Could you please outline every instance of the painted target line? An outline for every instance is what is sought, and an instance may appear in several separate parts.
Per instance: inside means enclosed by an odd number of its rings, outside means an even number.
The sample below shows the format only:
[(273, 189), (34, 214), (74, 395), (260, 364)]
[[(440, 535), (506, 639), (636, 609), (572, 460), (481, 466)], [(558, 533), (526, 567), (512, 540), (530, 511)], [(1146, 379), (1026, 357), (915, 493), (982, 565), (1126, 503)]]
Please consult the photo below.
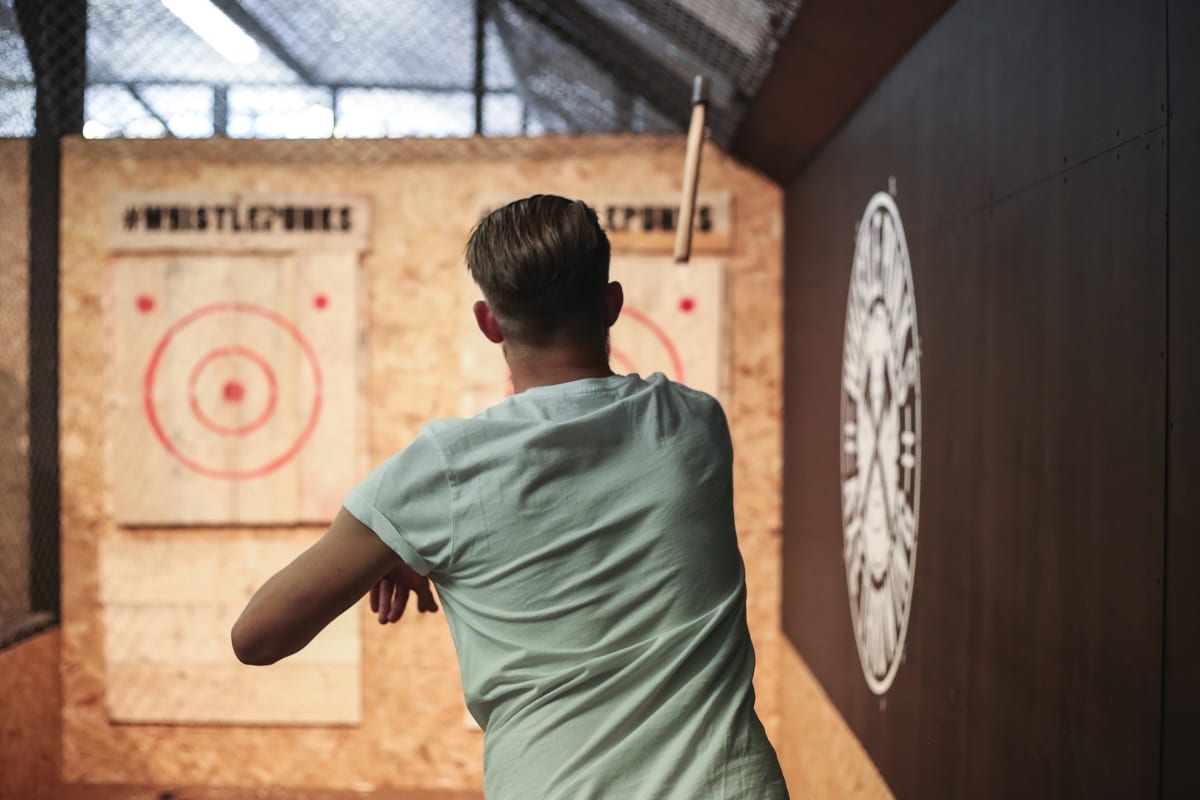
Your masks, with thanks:
[[(200, 476), (226, 480), (245, 480), (268, 475), (293, 460), (311, 437), (319, 421), (322, 405), (322, 375), (314, 348), (293, 322), (271, 310), (247, 303), (223, 302), (200, 307), (174, 322), (155, 346), (144, 375), (143, 408), (154, 436), (173, 458)], [(299, 395), (300, 402), (308, 401), (295, 435), (281, 434), (276, 416), (280, 392), (279, 380), (269, 360), (251, 346), (236, 344), (212, 346), (213, 340), (231, 331), (239, 331), (246, 341), (279, 336), (307, 367), (309, 387)], [(208, 463), (194, 451), (203, 447), (205, 437), (245, 440), (245, 450), (259, 452), (246, 467)], [(202, 352), (186, 372), (187, 403), (171, 402), (171, 387), (164, 384), (163, 372), (178, 372), (163, 367), (189, 357), (188, 352)]]
[[(275, 409), (278, 389), (276, 375), (265, 358), (248, 348), (237, 346), (215, 348), (199, 360), (193, 369), (188, 381), (189, 408), (204, 427), (218, 434), (234, 436), (249, 434), (263, 427), (269, 420)], [(267, 385), (266, 400), (260, 413), (248, 423), (242, 424), (219, 422), (205, 408), (200, 397), (203, 377), (214, 371), (208, 369), (212, 364), (239, 357), (246, 359), (259, 369)], [(240, 405), (248, 392), (243, 382), (234, 377), (225, 380), (221, 386), (220, 395), (226, 403), (232, 406)]]
[[(682, 359), (672, 340), (665, 332), (651, 317), (636, 309), (626, 306), (621, 313), (621, 318), (628, 318), (638, 323), (651, 334), (652, 339), (657, 342), (670, 365), (672, 373), (669, 377), (678, 382), (685, 382), (686, 378)], [(611, 356), (624, 368), (631, 372), (639, 372), (635, 363), (625, 352), (617, 350), (614, 346), (610, 352)], [(685, 311), (691, 311), (689, 306)]]
[(637, 373), (637, 366), (628, 356), (618, 349), (610, 347), (610, 351), (609, 355), (626, 374)]

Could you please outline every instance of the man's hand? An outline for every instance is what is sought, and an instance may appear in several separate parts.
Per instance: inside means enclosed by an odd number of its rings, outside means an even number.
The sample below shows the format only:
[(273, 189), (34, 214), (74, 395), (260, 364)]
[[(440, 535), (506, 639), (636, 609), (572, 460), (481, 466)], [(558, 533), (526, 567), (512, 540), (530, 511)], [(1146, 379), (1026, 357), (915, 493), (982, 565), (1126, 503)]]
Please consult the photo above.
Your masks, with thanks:
[(420, 613), (436, 612), (438, 608), (433, 596), (428, 578), (419, 574), (403, 562), (399, 562), (383, 577), (377, 581), (370, 591), (370, 606), (372, 611), (377, 613), (379, 624), (395, 623), (401, 618), (406, 608), (410, 593), (416, 593)]

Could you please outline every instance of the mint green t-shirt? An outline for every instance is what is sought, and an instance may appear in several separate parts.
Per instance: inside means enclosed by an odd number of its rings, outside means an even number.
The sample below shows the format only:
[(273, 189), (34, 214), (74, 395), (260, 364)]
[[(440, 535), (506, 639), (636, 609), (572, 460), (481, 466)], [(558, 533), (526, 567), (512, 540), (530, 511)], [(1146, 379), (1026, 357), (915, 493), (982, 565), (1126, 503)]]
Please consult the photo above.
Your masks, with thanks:
[(776, 800), (787, 796), (777, 759), (754, 710), (754, 656), (746, 621), (746, 586), (733, 520), (731, 442), (724, 414), (715, 399), (656, 375), (589, 379), (526, 390), (476, 417), (428, 423), (411, 445), (385, 462), (349, 494), (343, 505), (415, 569), (433, 579), (457, 649), (467, 707), (485, 731), (484, 786), (488, 800), (618, 799), (623, 800)]

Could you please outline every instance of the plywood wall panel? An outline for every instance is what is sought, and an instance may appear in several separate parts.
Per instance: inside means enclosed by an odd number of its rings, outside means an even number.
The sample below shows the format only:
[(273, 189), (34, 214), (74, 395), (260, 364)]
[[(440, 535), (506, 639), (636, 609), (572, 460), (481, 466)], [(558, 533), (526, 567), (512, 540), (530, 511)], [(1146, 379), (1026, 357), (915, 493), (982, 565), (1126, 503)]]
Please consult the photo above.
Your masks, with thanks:
[(798, 798), (845, 798), (849, 800), (886, 800), (894, 796), (854, 733), (795, 649), (785, 639), (781, 651), (783, 679), (780, 701), (786, 706), (779, 752), (782, 767), (792, 796)]
[(251, 725), (336, 725), (357, 723), (361, 718), (361, 687), (358, 664), (279, 663), (270, 670), (248, 670), (240, 665), (180, 664), (163, 665), (145, 661), (136, 663), (109, 663), (107, 670), (108, 692), (105, 700), (110, 718), (121, 723)]
[(59, 667), (60, 631), (55, 629), (37, 635), (0, 652), (0, 798), (21, 798), (54, 797), (59, 778), (61, 763), (61, 689)]
[(28, 611), (29, 577), (28, 573), (29, 527), (27, 449), (28, 269), (28, 141), (23, 139), (0, 139), (0, 261), (0, 621)]
[[(198, 775), (215, 784), (475, 788), (481, 781), (482, 736), (466, 725), (452, 641), (441, 616), (420, 615), (384, 629), (370, 622), (364, 604), (350, 612), (366, 619), (362, 634), (363, 717), (361, 726), (278, 728), (112, 725), (104, 710), (104, 635), (98, 622), (100, 544), (135, 536), (140, 543), (168, 541), (180, 532), (151, 527), (124, 531), (115, 524), (104, 499), (113, 486), (100, 454), (113, 445), (93, 407), (105, 390), (105, 282), (104, 196), (111, 191), (155, 190), (338, 191), (371, 197), (375, 235), (363, 263), (370, 465), (410, 443), (424, 421), (458, 414), (462, 392), (460, 326), (471, 300), (461, 283), (463, 249), (482, 193), (627, 196), (633, 179), (649, 193), (677, 191), (683, 138), (565, 137), (541, 140), (372, 142), (369, 161), (352, 142), (66, 142), (64, 208), (71, 225), (65, 235), (63, 283), (64, 767), (70, 781), (195, 784)], [(727, 404), (735, 446), (736, 515), (748, 572), (751, 629), (758, 655), (758, 707), (770, 735), (778, 737), (779, 468), (781, 195), (771, 183), (716, 151), (705, 154), (703, 187), (732, 193), (734, 249), (725, 255), (729, 377)], [(204, 534), (227, 544), (291, 534), (269, 526), (256, 528), (210, 528)]]
[(186, 606), (223, 603), (244, 606), (254, 592), (273, 571), (271, 564), (282, 564), (294, 558), (316, 539), (316, 531), (310, 528), (293, 531), (281, 531), (255, 536), (243, 536), (223, 530), (178, 531), (172, 536), (164, 532), (141, 536), (137, 531), (122, 530), (102, 540), (98, 562), (99, 600), (106, 605), (167, 604), (175, 603)]
[(170, 538), (145, 540), (132, 531), (105, 541), (101, 547), (100, 572), (101, 621), (104, 629), (105, 699), (109, 716), (114, 722), (248, 724), (355, 724), (361, 720), (360, 617), (344, 614), (323, 630), (306, 649), (267, 671), (238, 664), (230, 645), (230, 629), (252, 594), (281, 565), (289, 562), (311, 543), (311, 533), (269, 538), (254, 536), (227, 541), (203, 531), (183, 531)]
[[(187, 604), (176, 602), (162, 605), (107, 605), (105, 615), (105, 657), (110, 669), (109, 687), (113, 685), (110, 668), (115, 665), (165, 664), (192, 667), (200, 665), (234, 666), (230, 653), (229, 631), (245, 605)], [(358, 665), (360, 649), (359, 626), (356, 615), (345, 615), (333, 623), (301, 651), (286, 659), (287, 663)], [(240, 667), (234, 674), (268, 673), (272, 671)], [(359, 683), (356, 675), (352, 683)]]

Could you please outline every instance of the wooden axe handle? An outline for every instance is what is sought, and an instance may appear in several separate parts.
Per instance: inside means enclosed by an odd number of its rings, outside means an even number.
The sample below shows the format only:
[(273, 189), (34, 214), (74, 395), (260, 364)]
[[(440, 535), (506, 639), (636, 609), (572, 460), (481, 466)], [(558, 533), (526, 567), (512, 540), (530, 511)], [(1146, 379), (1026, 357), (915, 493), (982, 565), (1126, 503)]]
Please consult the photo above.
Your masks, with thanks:
[(698, 75), (694, 83), (692, 112), (687, 141), (682, 193), (679, 216), (677, 221), (674, 260), (678, 263), (686, 263), (690, 257), (693, 223), (706, 115), (707, 102), (705, 80)]

